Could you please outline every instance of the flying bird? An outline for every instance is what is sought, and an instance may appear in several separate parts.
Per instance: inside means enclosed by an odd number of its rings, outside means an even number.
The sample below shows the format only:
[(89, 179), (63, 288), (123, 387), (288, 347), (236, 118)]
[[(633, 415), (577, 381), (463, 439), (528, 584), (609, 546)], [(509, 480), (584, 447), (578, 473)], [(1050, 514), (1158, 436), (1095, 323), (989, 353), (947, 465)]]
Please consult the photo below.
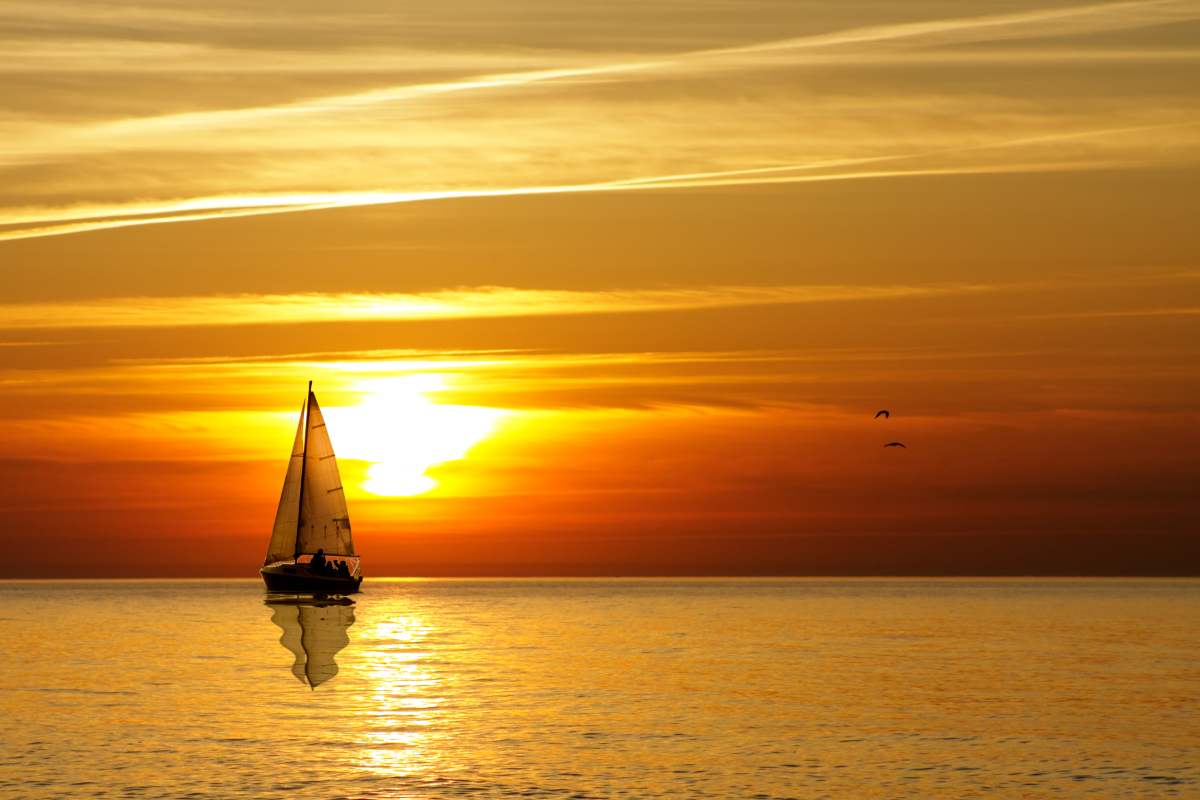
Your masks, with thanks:
[(900, 442), (889, 442), (882, 446), (887, 447), (897, 447), (906, 448), (906, 445)]
[(887, 409), (883, 409), (875, 412), (874, 418), (877, 419), (881, 416), (886, 418), (890, 418), (890, 413)]

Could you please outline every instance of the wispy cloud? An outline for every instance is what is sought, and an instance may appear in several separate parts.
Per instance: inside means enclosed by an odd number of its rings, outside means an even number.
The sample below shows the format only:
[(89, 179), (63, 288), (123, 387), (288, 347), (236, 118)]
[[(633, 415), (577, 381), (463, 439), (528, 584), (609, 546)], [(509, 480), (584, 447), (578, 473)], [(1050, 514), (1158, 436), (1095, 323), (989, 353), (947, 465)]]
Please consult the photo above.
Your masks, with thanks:
[(704, 54), (724, 55), (860, 45), (902, 41), (926, 45), (940, 45), (972, 42), (1072, 36), (1189, 21), (1200, 18), (1200, 6), (1192, 0), (1134, 0), (1130, 2), (1101, 3), (1055, 8), (1047, 8), (1015, 13), (944, 19), (857, 28), (820, 35), (800, 37), (759, 44), (709, 51)]
[[(1050, 142), (1107, 136), (1115, 131), (1101, 130), (1035, 137), (933, 152), (641, 177), (580, 184), (502, 188), (474, 188), (438, 191), (370, 191), (211, 197), (166, 202), (79, 206), (71, 208), (24, 208), (0, 217), (0, 241), (28, 239), (138, 226), (440, 200), (578, 193), (635, 191), (821, 182), (889, 178), (1049, 172), (1116, 168), (1132, 165), (1128, 160), (1077, 159), (1069, 161), (1038, 161), (880, 169), (875, 165)], [(1188, 125), (1145, 126), (1121, 131), (1192, 127)]]
[(595, 291), (542, 290), (491, 287), (412, 294), (385, 293), (198, 296), (157, 298), (140, 297), (57, 303), (0, 305), (0, 329), (57, 329), (111, 327), (171, 327), (295, 323), (543, 316), (643, 312), (861, 300), (873, 300), (983, 292), (988, 286), (968, 284), (937, 285), (839, 286), (732, 286), (662, 289)]
[[(979, 93), (928, 85), (916, 94), (873, 71), (847, 92), (808, 77), (807, 65), (958, 62), (1050, 64), (1054, 58), (1130, 59), (1165, 53), (1139, 40), (1077, 47), (1087, 35), (1174, 24), (1200, 18), (1200, 4), (1184, 0), (1147, 0), (863, 26), (727, 46), (651, 50), (431, 45), (428, 52), (354, 40), (336, 48), (217, 42), (247, 21), (239, 9), (193, 13), (185, 9), (120, 7), (115, 29), (85, 5), (55, 4), (40, 17), (42, 28), (61, 23), (64, 37), (17, 38), (2, 69), (14, 72), (66, 68), (109, 77), (96, 103), (68, 91), (65, 106), (37, 114), (36, 92), (24, 100), (33, 111), (0, 119), (0, 162), (21, 176), (21, 192), (0, 190), (0, 241), (140, 225), (432, 199), (1018, 171), (1048, 171), (1177, 162), (1196, 150), (1187, 105), (1167, 99), (1131, 106), (1101, 95), (1051, 103), (1028, 99), (1028, 81)], [(287, 70), (324, 78), (257, 83), (232, 105), (224, 81), (207, 96), (167, 98), (121, 75), (157, 76), (160, 62), (197, 75), (227, 65), (231, 74)], [(166, 34), (210, 26), (222, 36), (176, 39)], [(370, 26), (387, 17), (367, 14), (333, 25)], [(163, 32), (158, 40), (144, 31), (128, 42), (115, 37), (140, 27)], [(1081, 136), (1081, 147), (1068, 151), (1047, 146)], [(954, 150), (977, 158), (927, 162)], [(325, 23), (308, 15), (296, 30), (308, 31)], [(1144, 132), (1139, 138), (1100, 128), (1105, 125)], [(863, 165), (907, 161), (902, 168), (868, 169)], [(88, 32), (69, 39), (72, 19)], [(1191, 58), (1195, 52), (1171, 50), (1170, 59)]]
[[(760, 66), (753, 57), (795, 57), (810, 51), (856, 49), (878, 58), (878, 45), (893, 43), (922, 46), (1078, 35), (1200, 19), (1200, 5), (1190, 0), (1151, 0), (1147, 1), (1107, 3), (1017, 13), (873, 26), (731, 47), (649, 55), (633, 59), (614, 56), (599, 62), (503, 73), (482, 74), (454, 80), (376, 88), (365, 91), (312, 97), (280, 104), (139, 117), (60, 129), (57, 136), (44, 136), (28, 144), (30, 156), (50, 152), (81, 152), (137, 145), (143, 139), (179, 133), (197, 133), (231, 127), (291, 120), (298, 116), (339, 114), (364, 108), (421, 100), (440, 95), (508, 90), (541, 83), (569, 82), (590, 78), (609, 80), (620, 77)], [(19, 143), (12, 142), (8, 153), (23, 151)]]
[[(955, 282), (913, 284), (733, 285), (595, 290), (536, 289), (489, 286), (411, 293), (295, 293), (103, 298), (90, 300), (0, 305), (0, 330), (222, 326), (332, 322), (531, 317), (680, 311), (740, 307), (957, 296), (999, 292), (1059, 292), (1086, 289), (1189, 287), (1195, 284), (1195, 272), (1147, 270), (1134, 272), (1056, 278), (1048, 281), (1011, 281), (999, 284)], [(1014, 316), (1004, 311), (1005, 319), (1054, 319), (1080, 317), (1194, 315), (1198, 311), (1190, 306), (1143, 309), (1097, 309), (1075, 312)], [(403, 351), (409, 356), (421, 356), (426, 351)]]
[(1071, 312), (1064, 312), (1018, 316), (1020, 320), (1079, 320), (1158, 317), (1189, 317), (1200, 316), (1200, 306), (1184, 306), (1182, 307), (1169, 307), (1130, 309), (1114, 309)]

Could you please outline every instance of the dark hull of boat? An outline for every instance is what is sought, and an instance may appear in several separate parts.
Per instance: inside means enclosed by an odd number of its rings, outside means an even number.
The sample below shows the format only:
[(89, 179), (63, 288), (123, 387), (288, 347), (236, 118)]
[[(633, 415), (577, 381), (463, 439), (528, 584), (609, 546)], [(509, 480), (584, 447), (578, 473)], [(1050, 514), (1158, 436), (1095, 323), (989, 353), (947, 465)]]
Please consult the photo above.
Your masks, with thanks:
[(362, 578), (346, 578), (338, 576), (319, 576), (306, 571), (287, 572), (263, 569), (261, 574), (268, 591), (293, 594), (334, 595), (344, 595), (358, 593)]

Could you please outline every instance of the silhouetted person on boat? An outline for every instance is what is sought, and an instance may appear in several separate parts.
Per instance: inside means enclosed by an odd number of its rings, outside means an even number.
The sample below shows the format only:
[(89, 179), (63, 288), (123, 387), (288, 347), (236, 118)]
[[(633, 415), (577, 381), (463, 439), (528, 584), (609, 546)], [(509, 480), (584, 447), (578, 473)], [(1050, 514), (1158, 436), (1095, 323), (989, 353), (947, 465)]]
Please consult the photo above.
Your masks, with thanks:
[(350, 571), (346, 562), (343, 560), (338, 562), (337, 568), (338, 574), (341, 577), (349, 579), (351, 575)]
[(319, 548), (318, 550), (311, 560), (310, 565), (313, 570), (317, 572), (323, 571), (326, 564), (326, 560), (324, 555), (323, 548)]

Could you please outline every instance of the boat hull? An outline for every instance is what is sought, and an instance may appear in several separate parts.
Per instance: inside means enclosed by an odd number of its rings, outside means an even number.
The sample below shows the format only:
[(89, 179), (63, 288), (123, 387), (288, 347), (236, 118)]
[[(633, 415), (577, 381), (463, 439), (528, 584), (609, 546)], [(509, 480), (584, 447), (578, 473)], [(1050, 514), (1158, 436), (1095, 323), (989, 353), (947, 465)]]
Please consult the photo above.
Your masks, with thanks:
[(321, 595), (344, 595), (358, 593), (363, 577), (350, 577), (318, 575), (301, 565), (285, 564), (264, 567), (260, 572), (268, 591), (284, 593)]

